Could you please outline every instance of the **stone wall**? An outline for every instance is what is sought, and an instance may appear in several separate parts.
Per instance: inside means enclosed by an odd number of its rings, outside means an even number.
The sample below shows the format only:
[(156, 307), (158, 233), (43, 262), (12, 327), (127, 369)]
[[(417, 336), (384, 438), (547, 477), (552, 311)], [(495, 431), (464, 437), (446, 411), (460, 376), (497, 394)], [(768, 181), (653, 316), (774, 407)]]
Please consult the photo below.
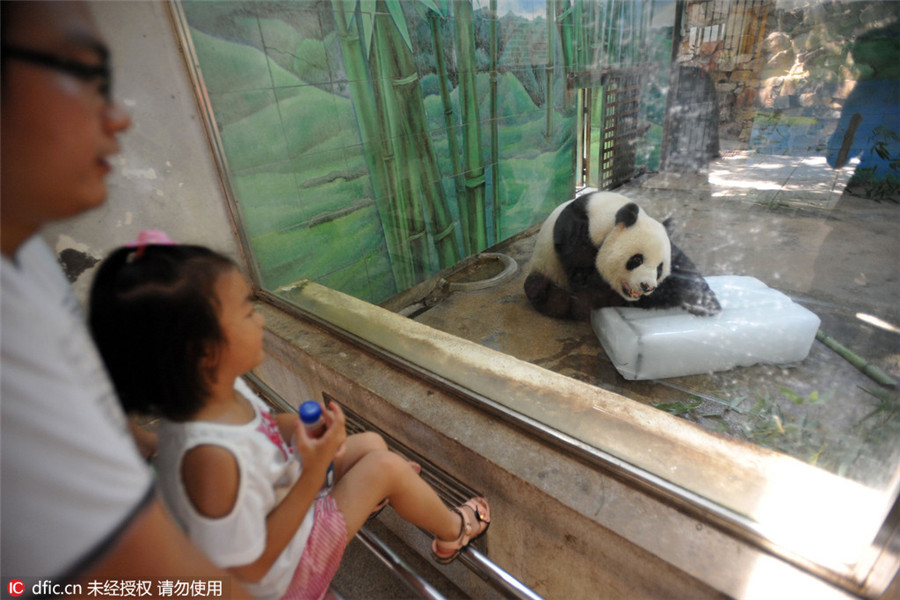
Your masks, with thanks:
[(708, 72), (715, 85), (717, 93), (721, 137), (749, 140), (766, 62), (765, 39), (775, 17), (775, 0), (686, 0), (681, 30), (681, 39), (677, 54), (676, 64), (698, 66)]
[(865, 32), (896, 23), (900, 12), (900, 3), (888, 1), (814, 0), (686, 0), (676, 63), (706, 68), (715, 83), (718, 99), (721, 138), (750, 142), (758, 113), (812, 119), (824, 128), (838, 118), (844, 101), (858, 79), (869, 75), (867, 66), (854, 63), (851, 53), (852, 42)]

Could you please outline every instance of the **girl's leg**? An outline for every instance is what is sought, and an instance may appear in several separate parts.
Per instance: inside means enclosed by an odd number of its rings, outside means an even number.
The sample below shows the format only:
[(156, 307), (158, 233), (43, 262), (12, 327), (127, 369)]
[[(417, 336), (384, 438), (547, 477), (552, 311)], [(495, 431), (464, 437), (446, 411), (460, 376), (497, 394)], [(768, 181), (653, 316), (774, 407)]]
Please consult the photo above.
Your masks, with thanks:
[[(387, 445), (382, 437), (378, 434), (374, 432), (363, 432), (363, 433), (348, 435), (346, 442), (346, 449), (344, 453), (340, 458), (335, 460), (335, 480), (338, 480), (364, 456), (368, 453), (377, 450), (388, 450)], [(408, 461), (409, 466), (414, 470), (416, 474), (420, 474), (421, 470), (421, 466), (417, 463), (413, 461)]]
[(370, 515), (374, 507), (384, 498), (389, 498), (391, 505), (402, 518), (429, 531), (444, 540), (454, 540), (461, 534), (462, 520), (459, 514), (449, 509), (431, 487), (423, 480), (402, 456), (386, 450), (376, 450), (368, 453), (357, 461), (336, 484), (331, 493), (343, 515), (347, 525), (349, 542)]
[(335, 460), (335, 481), (340, 480), (346, 472), (350, 470), (360, 459), (371, 451), (380, 450), (387, 450), (387, 446), (382, 437), (376, 433), (372, 432), (366, 432), (347, 436), (346, 443), (346, 449), (344, 453), (340, 458)]

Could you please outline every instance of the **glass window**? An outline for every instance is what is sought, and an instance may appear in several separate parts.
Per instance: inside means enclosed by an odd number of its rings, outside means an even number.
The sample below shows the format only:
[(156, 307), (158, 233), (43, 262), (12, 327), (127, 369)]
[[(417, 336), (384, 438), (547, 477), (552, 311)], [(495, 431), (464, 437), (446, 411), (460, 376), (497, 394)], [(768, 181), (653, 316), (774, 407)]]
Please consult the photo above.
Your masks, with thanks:
[[(593, 0), (421, 0), (311, 0), (307, 2), (180, 2), (176, 10), (259, 287), (390, 352), (397, 332), (359, 326), (357, 317), (377, 321), (378, 310), (344, 306), (334, 290), (440, 331), (553, 373), (543, 385), (559, 390), (561, 376), (653, 408), (686, 432), (700, 430), (740, 464), (746, 452), (771, 451), (825, 480), (871, 510), (854, 549), (870, 544), (897, 495), (900, 478), (900, 409), (895, 381), (900, 373), (900, 312), (897, 307), (900, 205), (900, 3), (862, 0)], [(712, 286), (726, 312), (677, 324), (674, 347), (637, 332), (631, 305), (592, 312), (594, 321), (552, 318), (534, 309), (523, 289), (540, 225), (558, 205), (596, 189), (614, 189), (659, 222), (669, 220), (668, 236)], [(598, 449), (605, 443), (581, 421), (566, 421), (536, 400), (510, 399), (500, 385), (477, 395)], [(754, 487), (754, 509), (731, 507), (752, 521), (781, 514), (799, 480), (786, 477)], [(665, 466), (646, 464), (645, 471), (723, 505), (708, 470), (682, 479)], [(629, 344), (609, 337), (617, 326), (645, 345), (617, 362), (612, 355)], [(443, 375), (470, 390), (467, 374)], [(728, 314), (730, 329), (709, 333)], [(836, 562), (860, 566), (854, 553)], [(682, 260), (675, 275), (690, 271)]]

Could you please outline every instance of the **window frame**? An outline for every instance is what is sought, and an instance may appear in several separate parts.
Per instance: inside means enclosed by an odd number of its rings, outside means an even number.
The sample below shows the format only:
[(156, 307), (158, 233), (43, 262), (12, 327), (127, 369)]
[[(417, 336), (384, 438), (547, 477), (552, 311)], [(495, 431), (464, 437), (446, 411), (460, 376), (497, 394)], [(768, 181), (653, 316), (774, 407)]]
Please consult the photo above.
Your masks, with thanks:
[[(868, 517), (870, 538), (849, 563), (832, 553), (818, 553), (803, 536), (813, 528), (826, 529), (828, 515), (841, 514), (830, 503), (811, 520), (805, 510), (789, 512), (767, 505), (763, 512), (746, 509), (737, 496), (721, 493), (722, 480), (743, 481), (748, 477), (760, 482), (754, 492), (760, 499), (769, 494), (805, 507), (822, 504), (822, 499), (848, 495), (847, 509), (868, 496), (860, 485), (781, 454), (719, 438), (664, 412), (630, 400), (624, 396), (586, 384), (429, 327), (372, 304), (304, 279), (277, 291), (262, 289), (258, 264), (242, 224), (243, 220), (228, 164), (180, 1), (170, 0), (170, 14), (207, 133), (242, 256), (258, 299), (281, 311), (310, 322), (380, 358), (476, 406), (498, 418), (596, 467), (600, 472), (618, 478), (700, 520), (767, 551), (823, 579), (852, 592), (870, 596), (883, 594), (900, 569), (900, 468), (895, 473), (887, 492), (875, 491), (881, 500), (878, 517)], [(650, 451), (628, 453), (621, 445), (593, 443), (553, 425), (553, 419), (541, 418), (504, 401), (497, 389), (517, 386), (527, 380), (530, 392), (563, 405), (583, 405), (587, 396), (603, 418), (593, 423), (609, 434), (621, 427), (649, 442)], [(453, 368), (442, 368), (438, 361), (421, 360), (433, 352), (454, 363)], [(699, 470), (694, 461), (706, 456), (711, 465)], [(843, 523), (844, 530), (854, 530), (861, 522)], [(520, 378), (496, 374), (503, 371), (516, 373)]]

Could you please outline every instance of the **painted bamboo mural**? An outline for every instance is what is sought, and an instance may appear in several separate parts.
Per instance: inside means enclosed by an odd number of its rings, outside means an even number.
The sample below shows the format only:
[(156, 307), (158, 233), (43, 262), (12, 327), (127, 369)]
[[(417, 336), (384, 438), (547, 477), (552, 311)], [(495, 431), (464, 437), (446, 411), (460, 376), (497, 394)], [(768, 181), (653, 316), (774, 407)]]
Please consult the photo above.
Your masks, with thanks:
[[(393, 87), (402, 118), (396, 131), (402, 141), (412, 192), (419, 195), (418, 201), (425, 209), (431, 240), (437, 256), (437, 268), (444, 269), (456, 263), (461, 257), (447, 200), (440, 184), (441, 176), (428, 128), (418, 76), (412, 56), (412, 47), (399, 0), (385, 0), (396, 28), (385, 27), (390, 43), (384, 50), (393, 58), (393, 64), (397, 71), (393, 80)], [(437, 7), (431, 1), (425, 1), (421, 3), (430, 11), (438, 11)]]
[(377, 123), (381, 131), (380, 135), (383, 151), (382, 158), (391, 183), (389, 209), (390, 227), (396, 228), (401, 241), (400, 253), (390, 256), (392, 264), (399, 262), (409, 271), (409, 278), (402, 283), (404, 287), (413, 284), (424, 277), (427, 252), (426, 228), (422, 206), (414, 199), (410, 178), (406, 173), (408, 159), (403, 142), (395, 134), (401, 126), (401, 112), (392, 84), (400, 78), (389, 46), (393, 27), (390, 16), (375, 13), (372, 43), (369, 60), (374, 95), (378, 109)]
[(368, 167), (388, 251), (397, 287), (402, 289), (414, 284), (414, 275), (408, 265), (394, 258), (404, 256), (403, 223), (396, 220), (399, 216), (392, 205), (395, 184), (390, 161), (382, 158), (389, 153), (381, 145), (385, 143), (384, 135), (379, 126), (380, 121), (374, 95), (368, 83), (370, 79), (366, 57), (367, 47), (362, 20), (356, 17), (356, 1), (332, 0), (343, 60), (363, 145), (366, 149), (364, 154)]
[(434, 270), (428, 268), (429, 234), (433, 241), (439, 268), (445, 268), (457, 262), (460, 257), (449, 212), (439, 180), (440, 175), (427, 129), (425, 114), (418, 82), (418, 75), (413, 62), (410, 42), (399, 0), (382, 0), (378, 6), (387, 10), (377, 10), (371, 62), (378, 84), (376, 96), (381, 98), (386, 135), (391, 142), (393, 166), (400, 171), (394, 204), (398, 209), (406, 226), (407, 247), (415, 262), (416, 275), (419, 281)]
[[(555, 12), (555, 24), (561, 39), (564, 63), (567, 69), (574, 71), (586, 71), (612, 67), (625, 67), (637, 64), (641, 60), (646, 44), (646, 33), (649, 28), (648, 16), (652, 9), (652, 0), (559, 0)], [(555, 0), (548, 0), (547, 9), (549, 14)]]
[(465, 184), (461, 165), (459, 148), (456, 134), (457, 130), (454, 119), (453, 105), (451, 97), (449, 78), (444, 55), (443, 37), (441, 33), (441, 25), (443, 18), (440, 12), (433, 10), (428, 12), (427, 17), (431, 34), (442, 108), (443, 120), (446, 132), (452, 169), (452, 177), (457, 198), (462, 197), (465, 193)]
[[(571, 72), (577, 71), (576, 58), (574, 52), (574, 37), (573, 33), (574, 27), (573, 8), (570, 4), (571, 0), (559, 0), (555, 2), (548, 1), (548, 27), (554, 26), (557, 28), (560, 41), (562, 57), (562, 64), (564, 73), (567, 78)], [(549, 11), (553, 6), (552, 20)]]
[(547, 57), (545, 67), (545, 95), (546, 101), (545, 116), (545, 137), (550, 137), (553, 131), (552, 126), (553, 103), (552, 88), (552, 82), (554, 63), (554, 38), (555, 12), (556, 0), (546, 0), (546, 5), (545, 10), (547, 25)]
[(472, 0), (333, 0), (296, 3), (210, 0), (184, 3), (228, 161), (239, 207), (266, 289), (279, 289), (305, 277), (371, 301), (382, 302), (455, 264), (460, 260), (539, 222), (570, 192), (573, 114), (555, 90), (563, 86), (555, 11), (562, 0), (551, 0), (547, 13), (526, 11), (495, 0), (473, 4)]
[(460, 256), (446, 200), (439, 184), (440, 176), (427, 128), (418, 81), (418, 74), (413, 63), (409, 34), (399, 0), (362, 0), (375, 9), (367, 12), (360, 3), (334, 0), (346, 71), (355, 75), (349, 80), (366, 149), (366, 155), (376, 191), (379, 211), (398, 288), (407, 289), (433, 272), (430, 257), (430, 241), (434, 246), (438, 268), (446, 268), (459, 260)]
[(459, 100), (461, 108), (466, 194), (459, 199), (465, 249), (467, 255), (475, 254), (488, 246), (485, 207), (485, 173), (482, 156), (481, 129), (476, 84), (476, 68), (473, 11), (470, 1), (454, 2), (456, 29), (456, 49), (459, 83)]
[(575, 68), (580, 71), (585, 69), (585, 65), (589, 63), (585, 58), (585, 52), (586, 48), (585, 39), (585, 34), (583, 24), (585, 22), (584, 15), (584, 0), (574, 0), (572, 7), (572, 16), (571, 20), (573, 31), (572, 42), (574, 46), (572, 54), (575, 62)]
[(502, 227), (501, 222), (502, 215), (500, 203), (499, 144), (498, 77), (498, 61), (497, 16), (497, 0), (490, 0), (489, 18), (490, 22), (490, 32), (489, 36), (490, 42), (490, 107), (491, 155), (490, 159), (491, 171), (491, 199), (493, 222), (494, 227), (493, 238), (495, 242), (501, 240)]

